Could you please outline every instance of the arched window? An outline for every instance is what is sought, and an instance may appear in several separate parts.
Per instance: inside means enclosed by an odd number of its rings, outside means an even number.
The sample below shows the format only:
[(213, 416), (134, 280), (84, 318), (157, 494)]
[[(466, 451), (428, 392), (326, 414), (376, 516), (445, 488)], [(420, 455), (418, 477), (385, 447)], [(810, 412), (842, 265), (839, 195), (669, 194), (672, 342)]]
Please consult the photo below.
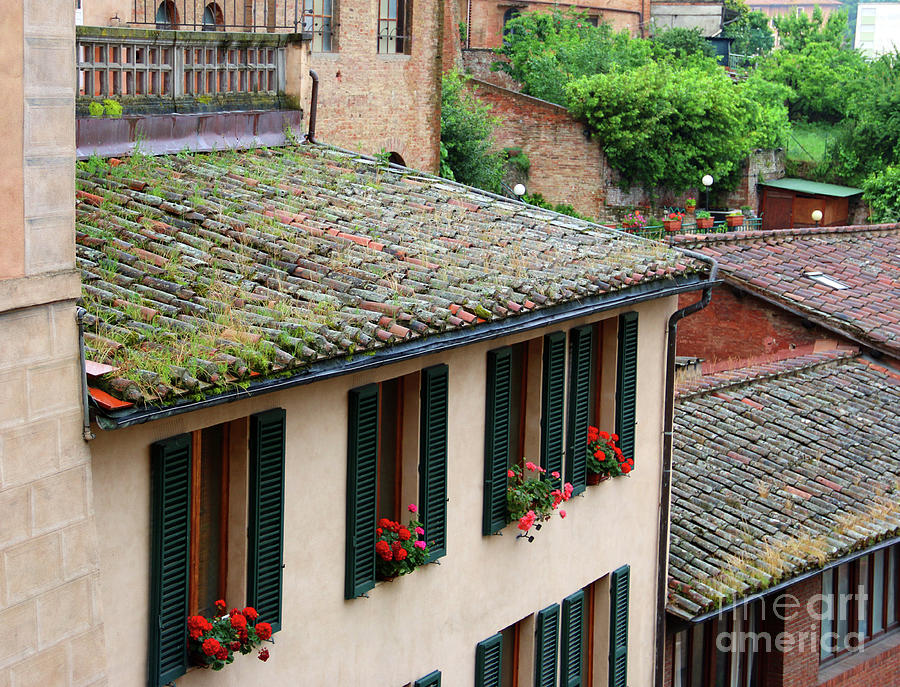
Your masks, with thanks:
[(173, 30), (177, 28), (178, 24), (178, 14), (173, 0), (165, 0), (159, 4), (156, 13), (156, 28), (162, 30)]
[(389, 155), (388, 159), (390, 163), (400, 165), (405, 167), (406, 165), (405, 161), (399, 153), (392, 151)]
[(506, 37), (509, 33), (510, 29), (507, 25), (509, 21), (516, 17), (520, 15), (520, 10), (517, 8), (509, 8), (504, 12), (503, 19), (503, 32), (504, 42), (506, 42)]
[(224, 19), (223, 12), (216, 2), (211, 2), (205, 6), (202, 21), (202, 30), (208, 31), (224, 30)]

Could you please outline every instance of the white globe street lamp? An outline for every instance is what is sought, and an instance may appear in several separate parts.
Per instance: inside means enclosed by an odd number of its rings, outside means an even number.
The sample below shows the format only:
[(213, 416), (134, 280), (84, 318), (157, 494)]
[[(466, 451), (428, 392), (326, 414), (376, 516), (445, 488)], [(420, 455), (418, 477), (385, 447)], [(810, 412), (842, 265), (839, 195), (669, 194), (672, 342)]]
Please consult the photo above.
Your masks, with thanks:
[(706, 201), (705, 205), (707, 212), (710, 208), (709, 201), (709, 187), (713, 184), (714, 178), (709, 174), (707, 174), (702, 177), (701, 182), (705, 187)]

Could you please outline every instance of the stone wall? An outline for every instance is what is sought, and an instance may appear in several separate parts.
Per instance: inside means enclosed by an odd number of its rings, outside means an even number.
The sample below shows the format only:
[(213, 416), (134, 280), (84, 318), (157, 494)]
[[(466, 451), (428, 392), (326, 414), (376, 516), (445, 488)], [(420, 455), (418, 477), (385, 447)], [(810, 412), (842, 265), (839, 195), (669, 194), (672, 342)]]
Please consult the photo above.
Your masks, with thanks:
[(739, 185), (724, 199), (724, 206), (731, 208), (739, 208), (743, 206), (750, 206), (757, 215), (760, 209), (760, 195), (758, 191), (758, 183), (764, 181), (783, 178), (785, 174), (785, 154), (783, 149), (770, 150), (759, 150), (752, 152), (742, 165)]
[(27, 0), (23, 3), (0, 2), (1, 82), (7, 97), (1, 110), (5, 128), (0, 157), (4, 170), (3, 205), (0, 209), (0, 332), (0, 514), (0, 625), (7, 630), (0, 646), (0, 684), (4, 687), (105, 685), (106, 661), (98, 580), (98, 553), (93, 514), (90, 453), (81, 433), (80, 367), (74, 305), (81, 285), (74, 267), (74, 78), (74, 4), (69, 0)]

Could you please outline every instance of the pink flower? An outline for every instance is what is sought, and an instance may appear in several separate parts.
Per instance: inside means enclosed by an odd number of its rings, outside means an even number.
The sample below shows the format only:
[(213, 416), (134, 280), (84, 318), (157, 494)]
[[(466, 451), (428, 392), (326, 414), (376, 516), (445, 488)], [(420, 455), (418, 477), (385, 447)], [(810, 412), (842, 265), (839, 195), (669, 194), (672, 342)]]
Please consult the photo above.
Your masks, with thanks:
[(417, 526), (415, 529), (416, 534), (422, 536), (420, 535), (424, 535), (424, 530), (421, 526)]
[(535, 513), (530, 509), (525, 515), (521, 517), (518, 524), (518, 528), (523, 531), (527, 532), (531, 527), (535, 521), (536, 517)]
[(538, 466), (532, 462), (531, 463), (530, 461), (525, 463), (525, 467), (530, 471), (538, 471)]
[(426, 547), (426, 542), (422, 540), (418, 540), (414, 542), (414, 546), (420, 549), (425, 549)]
[(551, 476), (555, 479), (559, 479), (560, 477), (560, 473), (557, 471), (553, 471), (551, 474)]
[(563, 491), (563, 500), (568, 501), (572, 495), (573, 489), (573, 485), (567, 482), (564, 486)]
[(417, 511), (417, 506), (414, 504), (409, 504), (408, 507), (408, 511), (411, 513), (416, 513)]
[(561, 518), (565, 518), (567, 514), (565, 510), (560, 510), (559, 513)]
[(507, 478), (514, 478), (515, 476), (515, 472), (512, 470), (508, 470), (507, 476), (509, 477)]

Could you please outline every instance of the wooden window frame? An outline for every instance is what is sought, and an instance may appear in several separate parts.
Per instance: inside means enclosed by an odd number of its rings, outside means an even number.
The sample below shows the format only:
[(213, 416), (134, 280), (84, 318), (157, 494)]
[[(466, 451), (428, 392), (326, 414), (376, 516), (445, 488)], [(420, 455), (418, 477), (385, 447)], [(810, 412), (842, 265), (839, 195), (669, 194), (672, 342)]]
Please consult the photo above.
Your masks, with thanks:
[(405, 375), (378, 382), (378, 407), (380, 427), (380, 432), (389, 427), (383, 420), (389, 416), (384, 413), (384, 386), (389, 383), (396, 383), (396, 392), (397, 396), (394, 422), (392, 427), (394, 442), (394, 455), (389, 457), (393, 478), (393, 503), (388, 511), (381, 502), (381, 487), (386, 465), (383, 461), (385, 457), (382, 450), (382, 437), (379, 437), (377, 453), (376, 480), (376, 517), (387, 517), (392, 520), (400, 521), (402, 517), (401, 506), (402, 500), (404, 435), (405, 389)]
[[(395, 17), (390, 16), (389, 10), (384, 16), (382, 12), (382, 0), (378, 0), (378, 18), (376, 38), (377, 43), (375, 51), (379, 54), (411, 54), (412, 37), (413, 0), (397, 0), (397, 12)], [(391, 41), (393, 41), (394, 50), (390, 50)], [(390, 4), (388, 0), (388, 8)]]
[[(303, 0), (303, 30), (312, 32), (313, 37), (310, 47), (312, 52), (335, 52), (335, 25), (337, 0), (332, 0), (331, 13), (326, 15), (325, 8), (325, 0)], [(317, 21), (321, 28), (316, 30)], [(317, 13), (317, 9), (322, 10)]]
[[(199, 614), (199, 575), (200, 543), (199, 539), (200, 525), (200, 507), (202, 484), (202, 465), (204, 458), (202, 448), (202, 433), (204, 429), (191, 431), (192, 462), (191, 469), (192, 474), (190, 502), (191, 514), (190, 560), (189, 569), (189, 614), (194, 615)], [(222, 599), (226, 598), (228, 549), (230, 443), (231, 433), (230, 423), (223, 423), (221, 449), (220, 457), (222, 474), (219, 518), (220, 522), (219, 541), (218, 579), (217, 598)]]

